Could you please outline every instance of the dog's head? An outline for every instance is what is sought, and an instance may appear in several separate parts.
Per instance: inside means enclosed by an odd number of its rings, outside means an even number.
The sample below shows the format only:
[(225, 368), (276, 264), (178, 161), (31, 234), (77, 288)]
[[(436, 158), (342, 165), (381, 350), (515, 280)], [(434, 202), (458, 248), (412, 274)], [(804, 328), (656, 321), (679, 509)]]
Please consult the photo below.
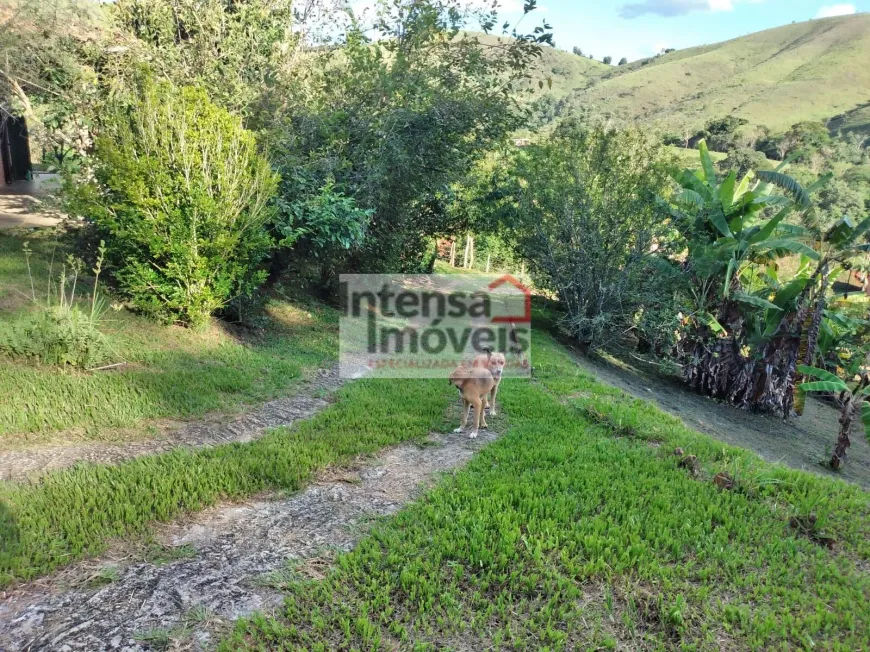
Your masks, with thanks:
[(506, 363), (506, 359), (504, 353), (493, 353), (489, 356), (488, 363), (488, 368), (494, 379), (498, 380), (502, 374)]

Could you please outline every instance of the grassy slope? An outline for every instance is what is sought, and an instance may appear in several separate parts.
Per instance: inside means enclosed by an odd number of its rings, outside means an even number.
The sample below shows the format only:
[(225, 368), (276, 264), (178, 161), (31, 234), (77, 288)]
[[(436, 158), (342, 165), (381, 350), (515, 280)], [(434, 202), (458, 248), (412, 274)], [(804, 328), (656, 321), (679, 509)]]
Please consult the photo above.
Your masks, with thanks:
[[(614, 68), (599, 61), (577, 56), (559, 49), (544, 47), (541, 56), (529, 71), (530, 77), (529, 86), (537, 91), (539, 90), (539, 82), (543, 82), (545, 88), (540, 94), (547, 92), (558, 99), (577, 89), (583, 89), (605, 76), (612, 74)], [(478, 38), (480, 42), (488, 46), (494, 46), (505, 41), (502, 37), (475, 32), (466, 32), (465, 34)], [(552, 88), (547, 87), (547, 79), (552, 79)]]
[[(595, 106), (600, 110), (620, 117), (661, 120), (667, 124), (686, 122), (699, 126), (708, 119), (733, 114), (781, 132), (800, 120), (822, 120), (851, 111), (870, 101), (870, 68), (865, 64), (870, 58), (870, 15), (863, 14), (793, 24), (760, 32), (722, 43), (677, 51), (653, 60), (646, 67), (635, 63), (613, 72), (613, 76), (587, 89), (573, 93), (579, 104)], [(848, 115), (850, 128), (870, 127), (870, 115), (860, 111)], [(556, 96), (564, 96), (567, 88), (577, 88), (571, 76), (554, 78)], [(577, 59), (569, 53), (554, 52), (564, 60)]]
[[(284, 615), (277, 619), (258, 617), (242, 622), (223, 649), (629, 649), (730, 649), (789, 648), (861, 649), (870, 637), (870, 500), (858, 487), (765, 463), (751, 452), (729, 447), (685, 428), (679, 421), (579, 372), (566, 352), (549, 337), (537, 335), (533, 344), (536, 382), (508, 381), (500, 394), (512, 424), (506, 436), (476, 456), (466, 470), (446, 479), (423, 499), (380, 526), (351, 553), (340, 558), (335, 572), (322, 582), (301, 581), (289, 587)], [(788, 526), (790, 516), (818, 515), (817, 527), (838, 539), (831, 551)], [(680, 466), (675, 446), (697, 456), (702, 470), (697, 478)], [(737, 480), (734, 490), (721, 490), (710, 479), (726, 469)]]
[[(243, 335), (215, 324), (204, 332), (196, 333), (176, 327), (165, 327), (122, 310), (108, 312), (105, 330), (116, 359), (130, 363), (125, 370), (89, 373), (69, 372), (0, 360), (0, 445), (51, 439), (61, 436), (91, 439), (134, 435), (144, 429), (146, 420), (162, 418), (188, 418), (216, 410), (229, 411), (242, 404), (266, 400), (286, 391), (307, 370), (336, 357), (337, 313), (325, 307), (275, 300), (269, 304), (267, 328), (259, 336)], [(30, 287), (20, 238), (0, 233), (0, 320), (13, 319), (17, 310), (25, 310)], [(31, 263), (39, 292), (43, 293), (54, 240), (46, 234), (29, 236), (34, 253)]]

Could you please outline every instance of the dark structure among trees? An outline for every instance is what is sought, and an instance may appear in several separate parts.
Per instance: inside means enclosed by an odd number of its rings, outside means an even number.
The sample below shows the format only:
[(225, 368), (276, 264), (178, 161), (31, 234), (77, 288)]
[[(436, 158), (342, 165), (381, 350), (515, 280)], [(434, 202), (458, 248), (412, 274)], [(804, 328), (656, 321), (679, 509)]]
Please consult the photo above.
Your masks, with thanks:
[(23, 118), (7, 117), (0, 119), (0, 158), (2, 158), (3, 180), (6, 184), (26, 179), (31, 170), (31, 162), (27, 128), (26, 123)]

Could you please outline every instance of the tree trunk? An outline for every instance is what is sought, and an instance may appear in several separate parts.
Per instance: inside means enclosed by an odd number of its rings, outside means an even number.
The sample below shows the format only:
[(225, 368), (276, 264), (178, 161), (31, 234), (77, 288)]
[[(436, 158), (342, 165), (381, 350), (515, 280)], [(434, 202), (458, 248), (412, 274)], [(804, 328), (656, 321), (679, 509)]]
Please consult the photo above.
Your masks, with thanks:
[(469, 234), (466, 237), (465, 249), (464, 253), (463, 266), (464, 269), (467, 269), (469, 260), (470, 252), (471, 238)]
[(840, 425), (840, 429), (836, 445), (830, 463), (831, 467), (837, 471), (846, 460), (847, 454), (847, 450), (850, 446), (850, 434), (856, 407), (860, 402), (854, 401), (852, 396), (849, 394), (841, 398), (843, 405), (839, 421)]
[(491, 254), (488, 254), (487, 258), (486, 267), (486, 273), (489, 273), (490, 271), (491, 259)]
[(456, 241), (455, 237), (451, 240), (450, 259), (450, 266), (455, 268), (456, 248)]

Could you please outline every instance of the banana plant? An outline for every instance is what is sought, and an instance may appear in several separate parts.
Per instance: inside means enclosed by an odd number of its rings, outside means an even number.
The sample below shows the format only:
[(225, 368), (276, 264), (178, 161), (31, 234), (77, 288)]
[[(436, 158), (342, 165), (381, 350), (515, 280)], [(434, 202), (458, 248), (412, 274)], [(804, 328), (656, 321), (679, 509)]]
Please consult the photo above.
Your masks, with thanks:
[[(740, 272), (749, 264), (766, 264), (779, 258), (797, 253), (815, 260), (819, 259), (818, 251), (801, 239), (805, 232), (786, 224), (784, 220), (792, 213), (806, 211), (812, 208), (808, 190), (803, 188), (793, 179), (778, 171), (749, 171), (739, 182), (733, 169), (721, 182), (717, 177), (706, 143), (702, 140), (699, 144), (701, 168), (695, 171), (683, 170), (674, 177), (681, 187), (669, 211), (677, 226), (686, 238), (688, 246), (688, 258), (701, 275), (719, 277), (722, 282), (720, 297), (762, 308), (775, 308), (762, 292), (752, 294), (741, 291)], [(775, 214), (768, 219), (762, 218), (766, 210), (776, 208)], [(772, 194), (775, 186), (783, 188), (788, 195)]]
[(846, 461), (847, 451), (851, 444), (850, 437), (853, 424), (857, 416), (863, 426), (865, 434), (870, 442), (870, 391), (870, 374), (866, 374), (852, 387), (833, 373), (814, 367), (801, 365), (798, 370), (806, 376), (819, 379), (799, 384), (799, 389), (802, 393), (817, 392), (832, 394), (836, 397), (841, 409), (839, 434), (829, 465), (836, 470)]
[[(809, 193), (826, 181), (824, 177), (807, 189), (780, 170), (749, 172), (739, 180), (734, 170), (718, 179), (706, 143), (699, 143), (700, 170), (685, 170), (673, 176), (681, 188), (668, 207), (668, 212), (685, 239), (687, 256), (684, 268), (690, 274), (697, 329), (688, 339), (692, 351), (685, 367), (688, 381), (699, 391), (731, 401), (739, 406), (790, 412), (793, 399), (794, 366), (797, 361), (797, 341), (793, 331), (802, 329), (805, 315), (796, 315), (796, 307), (819, 278), (810, 270), (822, 257), (812, 240), (810, 228), (786, 222), (812, 222), (813, 207)], [(805, 263), (805, 271), (786, 284), (778, 281), (776, 260), (798, 254)], [(794, 349), (785, 356), (781, 355), (784, 348)]]

